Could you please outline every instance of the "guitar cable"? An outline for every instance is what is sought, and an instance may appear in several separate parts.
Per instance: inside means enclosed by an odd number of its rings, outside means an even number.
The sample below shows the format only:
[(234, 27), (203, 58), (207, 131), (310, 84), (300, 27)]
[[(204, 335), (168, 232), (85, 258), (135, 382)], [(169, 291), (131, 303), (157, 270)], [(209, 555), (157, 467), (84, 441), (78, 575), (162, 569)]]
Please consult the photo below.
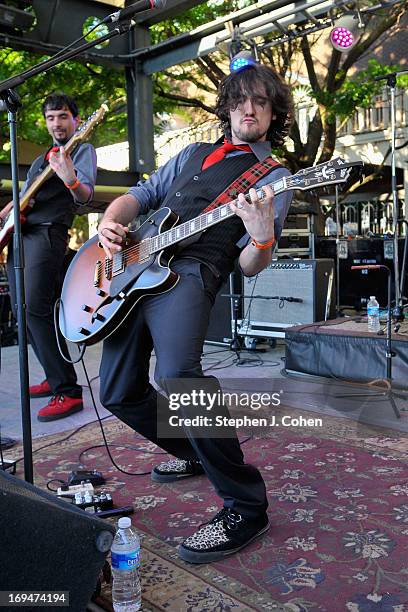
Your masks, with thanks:
[(62, 301), (59, 297), (54, 304), (54, 324), (59, 351), (64, 360), (69, 363), (74, 364), (81, 362), (89, 389), (93, 406), (96, 414), (107, 453), (114, 467), (121, 473), (132, 476), (140, 476), (150, 474), (150, 472), (129, 472), (120, 467), (116, 462), (111, 453), (108, 441), (107, 441), (101, 418), (96, 403), (88, 373), (83, 359), (86, 349), (86, 345), (82, 344), (80, 349), (78, 345), (79, 355), (76, 360), (69, 359), (63, 352), (60, 341), (60, 332), (57, 319), (59, 313), (60, 305)]
[(62, 301), (60, 297), (55, 301), (53, 314), (54, 318), (54, 326), (56, 334), (57, 345), (60, 353), (63, 359), (67, 362), (71, 364), (75, 364), (82, 360), (86, 350), (86, 344), (78, 345), (79, 355), (76, 360), (72, 360), (70, 356), (69, 359), (64, 353), (61, 346), (60, 339), (60, 332), (58, 323), (57, 318), (59, 315), (60, 305)]
[[(59, 336), (60, 332), (57, 320), (60, 304), (62, 300), (58, 298), (54, 306), (54, 324), (58, 348), (63, 359), (69, 363), (74, 364), (81, 362), (91, 397), (92, 402), (100, 428), (104, 444), (102, 445), (96, 445), (83, 450), (79, 456), (79, 462), (83, 454), (94, 448), (105, 447), (108, 455), (113, 466), (121, 473), (131, 476), (142, 476), (149, 475), (152, 471), (144, 472), (130, 472), (125, 470), (118, 465), (112, 455), (110, 449), (103, 426), (102, 421), (113, 416), (111, 415), (101, 418), (96, 403), (90, 379), (83, 359), (86, 349), (86, 345), (84, 344), (78, 349), (80, 353), (78, 359), (74, 360), (68, 359), (66, 355), (63, 353)], [(253, 438), (251, 434), (239, 442), (241, 446)], [(168, 454), (164, 451), (162, 452), (152, 452), (150, 453), (156, 455), (163, 454)], [(133, 449), (144, 453), (149, 451), (135, 448)], [(75, 434), (79, 430), (74, 430), (68, 437)], [(79, 428), (80, 429), (88, 424), (88, 422)], [(113, 444), (115, 447), (120, 445)], [(58, 442), (57, 440), (54, 444)]]

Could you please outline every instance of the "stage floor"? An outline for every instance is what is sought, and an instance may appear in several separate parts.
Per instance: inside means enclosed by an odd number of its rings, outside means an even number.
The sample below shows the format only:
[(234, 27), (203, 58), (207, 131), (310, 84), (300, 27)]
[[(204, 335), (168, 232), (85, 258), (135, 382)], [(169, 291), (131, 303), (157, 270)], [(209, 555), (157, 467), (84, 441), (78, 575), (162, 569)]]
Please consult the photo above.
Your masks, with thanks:
[[(385, 378), (387, 373), (386, 352), (386, 322), (378, 334), (367, 332), (367, 321), (365, 317), (359, 317), (341, 318), (327, 321), (295, 326), (286, 330), (286, 369), (294, 371), (309, 374), (345, 380), (360, 381), (366, 382), (375, 379)], [(396, 333), (392, 332), (392, 350), (395, 355), (392, 360), (392, 377), (394, 385), (403, 389), (407, 389), (408, 355), (408, 321), (403, 321)]]
[[(236, 355), (225, 346), (206, 345), (203, 361), (205, 371), (219, 378), (223, 387), (231, 390), (236, 384), (240, 390), (257, 391), (267, 389), (280, 394), (283, 403), (287, 406), (314, 412), (320, 415), (333, 415), (379, 427), (408, 432), (408, 412), (402, 412), (401, 420), (396, 418), (390, 405), (382, 397), (373, 397), (365, 386), (345, 384), (334, 379), (309, 376), (289, 377), (281, 373), (285, 366), (285, 343), (280, 341), (274, 350), (265, 344), (266, 352), (241, 352), (241, 364), (237, 363)], [(22, 434), (18, 355), (18, 346), (2, 348), (0, 407), (0, 423), (2, 435), (21, 440)], [(47, 402), (47, 398), (31, 400), (32, 430), (33, 438), (73, 429), (97, 419), (91, 396), (82, 365), (77, 363), (76, 368), (79, 381), (83, 386), (84, 398), (84, 410), (67, 418), (47, 423), (40, 423), (36, 417), (37, 411)], [(110, 415), (99, 403), (99, 381), (98, 374), (101, 351), (101, 345), (89, 347), (85, 354), (84, 360), (100, 417), (106, 417)], [(30, 380), (33, 384), (43, 380), (42, 370), (33, 352), (29, 346), (29, 358)], [(345, 398), (337, 396), (357, 391), (364, 394), (360, 397)], [(396, 400), (400, 409), (408, 408), (408, 402), (400, 398)], [(305, 353), (303, 360), (304, 366), (308, 367), (308, 357)], [(152, 373), (154, 366), (154, 356), (152, 362)], [(350, 352), (350, 361), (354, 355)], [(370, 364), (370, 355), (366, 359)]]

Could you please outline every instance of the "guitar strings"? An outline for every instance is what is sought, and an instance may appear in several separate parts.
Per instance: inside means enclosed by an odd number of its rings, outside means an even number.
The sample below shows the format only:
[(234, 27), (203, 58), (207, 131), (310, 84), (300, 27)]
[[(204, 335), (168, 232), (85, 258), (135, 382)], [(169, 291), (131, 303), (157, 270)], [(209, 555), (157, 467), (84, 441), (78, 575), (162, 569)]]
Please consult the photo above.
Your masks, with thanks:
[[(162, 234), (158, 234), (154, 237), (150, 237), (139, 243), (128, 248), (123, 249), (120, 253), (113, 255), (119, 256), (124, 259), (126, 263), (131, 263), (138, 260), (142, 251), (146, 251), (148, 256), (166, 247), (165, 246), (161, 247), (155, 251), (150, 251), (149, 247), (152, 239), (161, 236), (169, 235), (175, 228), (171, 228)], [(114, 264), (114, 260), (110, 260), (106, 255), (105, 260), (105, 270), (108, 274), (111, 272)], [(232, 203), (237, 204), (239, 199), (235, 199), (215, 209), (215, 210), (219, 211), (224, 207), (231, 212), (230, 205)], [(262, 186), (257, 192), (258, 197), (265, 198), (266, 194)], [(192, 220), (188, 220), (176, 228), (178, 229), (188, 225)], [(208, 212), (193, 220), (206, 217), (214, 211), (208, 211)], [(246, 201), (250, 202), (250, 194), (244, 194)], [(183, 237), (182, 240), (187, 237)]]
[[(119, 253), (117, 255), (124, 258), (127, 263), (131, 263), (138, 260), (141, 251), (145, 250), (147, 251), (147, 255), (151, 255), (154, 251), (150, 252), (148, 240), (149, 241), (158, 236), (163, 236), (170, 233), (175, 227), (163, 233), (156, 236), (145, 239), (146, 243), (144, 245), (144, 241), (123, 250)], [(106, 255), (105, 260), (105, 271), (110, 273), (115, 261), (109, 259)], [(176, 228), (180, 228), (189, 224), (193, 220), (189, 220)], [(234, 200), (226, 204), (225, 207), (229, 209), (229, 205), (233, 202), (235, 203), (238, 200)], [(207, 213), (201, 217), (206, 217), (209, 213)], [(161, 250), (166, 247), (162, 247), (156, 250)], [(221, 210), (221, 207), (215, 210)]]
[[(150, 252), (149, 245), (142, 242), (125, 249), (118, 254), (125, 258), (126, 263), (132, 263), (132, 261), (137, 261), (142, 250), (147, 250), (149, 255), (156, 251)], [(106, 257), (105, 258), (105, 269), (107, 272), (111, 272), (114, 262)], [(237, 204), (238, 199), (235, 199), (214, 210), (220, 211), (223, 207), (223, 206), (231, 212), (230, 205), (232, 203)], [(266, 195), (262, 187), (256, 192), (261, 194), (261, 197), (265, 197)], [(186, 226), (193, 220), (188, 220), (176, 228), (179, 229), (184, 226)], [(162, 234), (159, 234), (153, 238), (159, 236), (163, 236), (170, 233), (173, 229), (168, 230)], [(207, 216), (214, 211), (209, 211), (209, 212), (199, 216), (198, 218)], [(245, 199), (250, 202), (250, 194), (244, 194)], [(166, 246), (160, 248), (156, 250), (161, 250)], [(149, 238), (145, 240), (152, 240)]]
[[(139, 258), (141, 251), (146, 250), (148, 255), (150, 255), (156, 251), (150, 251), (148, 241), (152, 240), (152, 237), (146, 239), (146, 244), (143, 244), (144, 241), (121, 251), (117, 255), (125, 259), (125, 263), (131, 263), (137, 261)], [(114, 264), (114, 261), (109, 259), (106, 255), (105, 260), (105, 272), (110, 273)], [(223, 207), (223, 206), (231, 212), (230, 205), (232, 203), (237, 204), (239, 199), (235, 199), (214, 210), (220, 211)], [(261, 198), (266, 197), (264, 189), (260, 188), (257, 192), (258, 196), (260, 193)], [(159, 236), (163, 236), (170, 233), (173, 229), (168, 230), (162, 234), (159, 234), (153, 238)], [(179, 229), (184, 226), (186, 226), (193, 220), (190, 220), (177, 227)], [(209, 212), (199, 216), (198, 218), (207, 216), (214, 211), (209, 211)], [(250, 194), (244, 194), (245, 199), (250, 202)], [(166, 246), (156, 249), (159, 251)]]

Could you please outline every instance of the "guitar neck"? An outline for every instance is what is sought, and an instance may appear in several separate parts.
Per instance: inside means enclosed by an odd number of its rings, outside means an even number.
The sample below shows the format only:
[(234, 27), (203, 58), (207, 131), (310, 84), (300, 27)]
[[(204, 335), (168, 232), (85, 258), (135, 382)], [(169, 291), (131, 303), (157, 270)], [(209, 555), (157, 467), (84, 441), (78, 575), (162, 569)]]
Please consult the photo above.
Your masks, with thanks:
[[(49, 164), (42, 172), (30, 185), (20, 199), (20, 210), (23, 211), (29, 204), (30, 200), (34, 198), (35, 194), (47, 179), (54, 174), (54, 172)], [(71, 137), (68, 143), (64, 146), (66, 153), (70, 153), (73, 149), (76, 144), (77, 140), (75, 135)]]
[[(202, 214), (191, 220), (187, 221), (149, 239), (150, 243), (149, 248), (150, 253), (157, 252), (174, 244), (178, 243), (211, 227), (235, 215), (230, 206), (231, 202), (235, 204), (238, 200), (234, 200)], [(274, 195), (281, 193), (294, 188), (288, 184), (288, 177), (282, 177), (273, 183), (269, 184), (272, 190)], [(258, 198), (262, 199), (266, 197), (265, 190), (261, 188), (256, 191)]]

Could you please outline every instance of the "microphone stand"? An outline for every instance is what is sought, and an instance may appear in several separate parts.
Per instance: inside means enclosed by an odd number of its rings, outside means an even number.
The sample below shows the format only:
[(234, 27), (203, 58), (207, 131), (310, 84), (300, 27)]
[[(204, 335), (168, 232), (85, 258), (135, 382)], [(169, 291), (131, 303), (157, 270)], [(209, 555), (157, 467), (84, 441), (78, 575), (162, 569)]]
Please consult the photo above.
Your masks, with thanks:
[(101, 43), (125, 32), (129, 31), (133, 24), (129, 22), (119, 22), (115, 28), (104, 35), (79, 47), (63, 52), (12, 77), (0, 82), (0, 98), (5, 104), (8, 111), (8, 119), (10, 135), (14, 228), (13, 246), (14, 252), (14, 264), (16, 291), (16, 301), (18, 332), (20, 384), (20, 393), (22, 412), (22, 421), (24, 464), (24, 477), (27, 482), (33, 483), (33, 469), (31, 423), (28, 364), (26, 313), (24, 283), (24, 255), (21, 230), (20, 215), (19, 186), (17, 145), (17, 111), (22, 106), (20, 98), (14, 88), (40, 73), (44, 72), (57, 65), (68, 60)]
[(388, 277), (387, 321), (386, 342), (386, 376), (385, 380), (388, 386), (387, 390), (384, 392), (366, 394), (368, 393), (360, 393), (336, 395), (336, 397), (357, 397), (361, 396), (370, 397), (384, 396), (387, 397), (395, 414), (398, 419), (401, 418), (401, 414), (395, 402), (394, 395), (392, 388), (392, 359), (395, 355), (392, 350), (392, 345), (391, 324), (392, 320), (391, 297), (391, 273), (388, 267), (384, 265), (359, 265), (355, 266), (351, 266), (351, 270), (360, 270), (364, 269), (371, 270), (378, 270), (382, 269), (386, 270)]
[(240, 353), (243, 348), (241, 340), (238, 333), (238, 317), (240, 302), (242, 295), (240, 294), (230, 293), (232, 294), (222, 294), (223, 297), (229, 297), (231, 300), (234, 322), (233, 336), (231, 341), (229, 347), (236, 355), (237, 359), (236, 364), (242, 364), (246, 362), (246, 361), (241, 360)]
[(375, 81), (386, 80), (388, 86), (390, 90), (391, 126), (391, 187), (393, 202), (392, 215), (394, 255), (394, 276), (395, 304), (393, 312), (394, 321), (400, 322), (404, 320), (402, 305), (402, 301), (400, 289), (398, 251), (398, 236), (399, 232), (398, 219), (398, 199), (396, 173), (396, 163), (395, 156), (396, 146), (395, 142), (396, 138), (396, 104), (395, 100), (396, 82), (397, 76), (403, 74), (408, 73), (408, 70), (398, 71), (375, 77)]
[(339, 193), (338, 186), (336, 183), (335, 188), (335, 198), (336, 220), (336, 317), (342, 316), (340, 309), (340, 260), (339, 256), (340, 242), (340, 216), (339, 197)]
[(13, 198), (14, 227), (13, 242), (14, 264), (17, 310), (17, 323), (19, 354), (20, 394), (22, 413), (22, 423), (24, 458), (24, 472), (26, 481), (33, 483), (32, 443), (29, 384), (26, 315), (24, 273), (24, 256), (21, 229), (19, 189), (19, 180), (17, 146), (17, 110), (22, 106), (21, 101), (17, 93), (11, 89), (0, 91), (0, 97), (4, 102), (8, 111), (8, 120), (10, 133), (11, 153), (12, 186)]

